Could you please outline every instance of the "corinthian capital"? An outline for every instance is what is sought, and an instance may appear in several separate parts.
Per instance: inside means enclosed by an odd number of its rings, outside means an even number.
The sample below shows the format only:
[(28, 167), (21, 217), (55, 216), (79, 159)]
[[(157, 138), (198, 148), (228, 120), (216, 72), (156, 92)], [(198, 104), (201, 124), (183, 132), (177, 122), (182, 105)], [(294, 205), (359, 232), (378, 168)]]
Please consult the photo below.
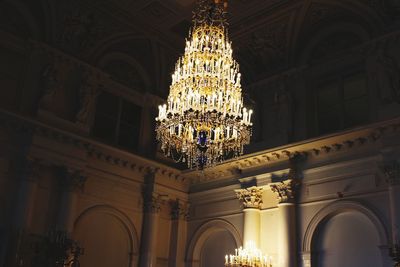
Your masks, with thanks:
[(63, 190), (66, 191), (79, 191), (83, 190), (84, 185), (87, 179), (87, 177), (85, 176), (83, 171), (78, 169), (74, 169), (67, 167), (63, 166), (63, 167), (58, 168), (61, 179), (61, 185)]
[(178, 199), (177, 199), (170, 202), (171, 208), (171, 219), (173, 220), (177, 220), (181, 218), (184, 219), (188, 219), (189, 215), (189, 205), (188, 203), (184, 203)]
[(235, 190), (237, 197), (242, 201), (245, 208), (256, 208), (260, 209), (263, 202), (262, 200), (262, 196), (263, 188), (254, 186), (244, 189), (239, 189)]
[(278, 195), (277, 198), (278, 196), (279, 203), (289, 203), (293, 201), (294, 201), (296, 188), (299, 184), (298, 180), (290, 179), (277, 183), (270, 184), (271, 190)]
[(150, 193), (144, 194), (144, 205), (143, 207), (145, 212), (157, 213), (159, 212), (161, 208), (161, 204), (165, 202), (168, 198), (168, 196), (167, 195), (163, 195), (154, 192)]
[(385, 165), (383, 168), (383, 170), (386, 176), (386, 181), (387, 181), (389, 185), (399, 185), (400, 183), (400, 166), (399, 162), (395, 161)]

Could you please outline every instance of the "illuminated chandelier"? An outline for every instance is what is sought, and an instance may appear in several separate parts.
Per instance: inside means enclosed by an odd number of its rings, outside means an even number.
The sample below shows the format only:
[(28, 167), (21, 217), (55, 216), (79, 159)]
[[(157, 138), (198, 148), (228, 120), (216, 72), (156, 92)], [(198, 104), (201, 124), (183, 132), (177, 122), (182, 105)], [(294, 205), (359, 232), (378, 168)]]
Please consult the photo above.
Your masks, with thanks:
[(243, 107), (243, 102), (241, 84), (241, 76), (238, 63), (233, 59), (231, 42), (228, 38), (226, 16), (227, 0), (223, 2), (219, 0), (199, 0), (198, 5), (193, 17), (193, 27), (190, 31), (183, 56), (178, 59), (172, 78), (167, 104), (160, 105), (156, 126), (157, 139), (161, 144), (162, 151), (177, 162), (186, 162), (189, 168), (197, 167), (201, 169), (208, 166), (212, 166), (227, 158), (243, 155), (243, 146), (250, 142), (251, 132), (251, 118), (253, 111)]
[(225, 255), (225, 266), (228, 267), (272, 267), (272, 257), (266, 256), (268, 255), (263, 255), (260, 249), (256, 248), (255, 243), (251, 241), (248, 241), (243, 249), (241, 246), (239, 249), (235, 249), (235, 255)]

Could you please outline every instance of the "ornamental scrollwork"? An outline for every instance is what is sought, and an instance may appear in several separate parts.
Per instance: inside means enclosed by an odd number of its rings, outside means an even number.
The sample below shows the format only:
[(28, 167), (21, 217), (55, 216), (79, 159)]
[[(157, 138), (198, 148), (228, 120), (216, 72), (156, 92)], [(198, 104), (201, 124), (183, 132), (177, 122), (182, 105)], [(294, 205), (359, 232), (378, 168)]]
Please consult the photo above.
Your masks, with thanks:
[(295, 197), (296, 188), (298, 187), (299, 183), (299, 181), (295, 179), (291, 179), (276, 183), (270, 184), (271, 190), (278, 195), (277, 197), (279, 201), (279, 203), (289, 203), (294, 201)]
[(239, 189), (235, 190), (237, 197), (243, 202), (243, 206), (246, 208), (256, 208), (260, 209), (263, 202), (262, 197), (263, 189), (264, 188), (260, 187), (253, 186), (245, 189)]

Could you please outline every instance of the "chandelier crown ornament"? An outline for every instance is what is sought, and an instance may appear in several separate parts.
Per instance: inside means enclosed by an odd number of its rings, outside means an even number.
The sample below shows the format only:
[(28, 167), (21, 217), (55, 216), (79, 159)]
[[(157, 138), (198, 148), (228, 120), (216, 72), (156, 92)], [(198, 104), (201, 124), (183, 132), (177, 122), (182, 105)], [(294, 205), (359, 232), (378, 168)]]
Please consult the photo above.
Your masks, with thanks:
[(180, 57), (176, 63), (169, 94), (166, 104), (159, 106), (159, 113), (156, 119), (156, 127), (157, 139), (161, 144), (161, 148), (165, 154), (179, 162), (186, 162), (189, 168), (196, 167), (200, 169), (217, 164), (227, 158), (243, 155), (243, 146), (250, 142), (252, 124), (251, 119), (253, 111), (246, 109), (243, 105), (241, 82), (241, 76), (238, 63), (234, 60), (232, 46), (228, 36), (226, 15), (227, 1), (217, 0), (199, 0), (193, 16), (193, 26), (186, 41), (184, 55)]

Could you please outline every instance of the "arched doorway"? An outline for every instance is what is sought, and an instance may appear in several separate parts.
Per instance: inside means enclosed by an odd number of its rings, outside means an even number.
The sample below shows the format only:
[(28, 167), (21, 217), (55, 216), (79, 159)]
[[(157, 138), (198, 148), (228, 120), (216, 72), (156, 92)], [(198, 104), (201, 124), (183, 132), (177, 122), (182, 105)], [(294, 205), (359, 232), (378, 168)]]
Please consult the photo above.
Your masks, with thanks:
[(136, 266), (137, 256), (137, 238), (135, 229), (127, 217), (123, 213), (112, 207), (106, 206), (95, 206), (82, 213), (75, 224), (74, 237), (84, 249), (84, 254), (80, 258), (81, 266), (112, 267), (116, 266), (127, 267)]
[(329, 204), (318, 212), (311, 221), (306, 232), (303, 245), (303, 254), (307, 253), (311, 253), (311, 267), (334, 267), (339, 266), (344, 267), (375, 266), (373, 267), (385, 266), (386, 258), (381, 251), (382, 246), (387, 245), (387, 231), (380, 219), (373, 211), (357, 201), (344, 200), (346, 201), (339, 201)]
[(346, 211), (332, 217), (320, 225), (313, 242), (312, 250), (317, 257), (313, 257), (312, 266), (334, 267), (338, 266), (345, 267), (356, 267), (371, 266), (378, 267), (382, 266), (381, 254), (379, 248), (379, 237), (377, 231), (371, 221), (364, 215), (355, 211)]
[(186, 256), (187, 266), (193, 267), (224, 266), (224, 256), (227, 254), (232, 254), (237, 247), (241, 245), (241, 238), (238, 231), (233, 225), (226, 221), (221, 219), (212, 220), (205, 223), (199, 227), (191, 239)]

